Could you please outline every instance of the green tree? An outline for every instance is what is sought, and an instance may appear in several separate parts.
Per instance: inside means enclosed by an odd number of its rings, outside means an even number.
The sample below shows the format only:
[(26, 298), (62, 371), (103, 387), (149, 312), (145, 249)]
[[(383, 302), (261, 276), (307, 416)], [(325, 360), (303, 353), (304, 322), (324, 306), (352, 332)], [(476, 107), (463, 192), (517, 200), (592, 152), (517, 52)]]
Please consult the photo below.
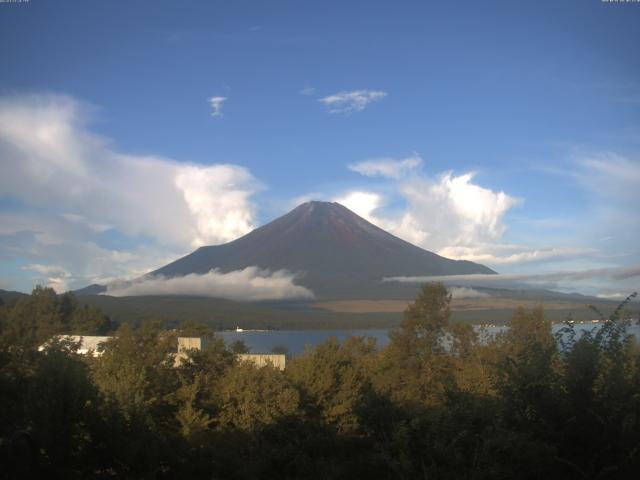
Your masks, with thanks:
[(297, 390), (282, 372), (270, 366), (258, 368), (248, 362), (241, 362), (227, 372), (221, 386), (221, 408), (218, 420), (221, 428), (237, 428), (243, 430), (248, 430), (271, 424), (284, 417), (298, 415), (300, 411), (300, 397)]
[(291, 355), (289, 350), (286, 346), (282, 345), (276, 345), (271, 349), (271, 353), (276, 354), (283, 354), (287, 356)]
[(178, 398), (179, 405), (176, 416), (180, 426), (180, 432), (186, 439), (191, 441), (199, 439), (203, 433), (206, 433), (214, 422), (214, 418), (201, 406), (203, 393), (205, 389), (203, 386), (203, 376), (197, 375), (193, 381), (188, 381), (183, 377), (181, 377), (181, 384), (177, 391), (176, 397)]
[(180, 325), (177, 330), (178, 336), (185, 337), (200, 337), (206, 339), (211, 338), (215, 336), (215, 331), (209, 326), (197, 321), (191, 320), (184, 320)]
[(230, 348), (229, 348), (232, 353), (236, 354), (240, 354), (249, 353), (250, 349), (243, 340), (236, 340), (231, 343)]
[(305, 395), (312, 408), (312, 412), (320, 415), (325, 422), (341, 432), (351, 432), (359, 427), (358, 410), (372, 389), (371, 374), (372, 366), (378, 356), (374, 340), (361, 337), (350, 337), (341, 346), (335, 337), (289, 362), (286, 373)]
[(112, 439), (105, 448), (122, 468), (121, 474), (126, 477), (150, 477), (171, 471), (171, 466), (178, 462), (182, 449), (179, 436), (180, 426), (176, 415), (179, 403), (176, 393), (180, 385), (177, 371), (174, 367), (175, 337), (163, 330), (158, 322), (147, 322), (135, 329), (126, 324), (119, 328), (105, 346), (103, 355), (92, 361), (93, 380), (106, 400), (105, 415), (109, 429), (107, 437)]
[(69, 313), (72, 307), (70, 299), (62, 303), (53, 289), (36, 286), (31, 295), (22, 297), (9, 310), (4, 325), (2, 342), (6, 345), (10, 345), (34, 348), (51, 339), (54, 335), (64, 333), (69, 327)]
[(415, 403), (434, 404), (442, 401), (447, 385), (451, 380), (450, 358), (446, 352), (444, 342), (451, 313), (450, 308), (451, 297), (442, 283), (430, 283), (423, 286), (420, 294), (415, 301), (406, 308), (403, 319), (399, 327), (390, 332), (390, 345), (382, 352), (381, 367), (375, 383), (382, 392), (390, 394), (394, 399)]
[(456, 387), (461, 393), (485, 396), (495, 396), (496, 371), (495, 367), (496, 361), (496, 350), (491, 342), (482, 342), (479, 335), (473, 325), (466, 323), (456, 323), (450, 327), (450, 361), (454, 370)]
[(640, 395), (640, 350), (635, 338), (627, 333), (629, 322), (623, 310), (635, 294), (623, 302), (609, 318), (601, 317), (602, 325), (579, 336), (570, 322), (561, 334), (565, 338), (563, 386), (566, 392), (566, 405), (567, 415), (571, 420), (558, 429), (563, 436), (557, 440), (560, 446), (560, 457), (574, 470), (586, 476), (623, 477), (629, 472), (636, 471), (640, 468), (640, 458), (636, 455), (626, 455), (622, 452), (640, 451)]
[(173, 364), (172, 345), (174, 338), (161, 330), (161, 324), (154, 322), (148, 322), (135, 329), (126, 324), (119, 328), (105, 346), (104, 353), (93, 362), (93, 374), (96, 384), (105, 395), (116, 402), (125, 416), (129, 418), (141, 414), (147, 415), (148, 421), (167, 421), (171, 396), (177, 386), (177, 376)]
[(223, 339), (215, 334), (208, 337), (204, 347), (200, 350), (192, 350), (188, 352), (187, 357), (177, 369), (180, 385), (176, 393), (178, 404), (177, 418), (179, 422), (182, 435), (190, 441), (198, 441), (216, 423), (215, 418), (221, 408), (221, 393), (224, 376), (234, 364), (235, 356), (227, 349)]
[(68, 333), (80, 335), (105, 335), (112, 331), (113, 325), (109, 317), (102, 312), (99, 308), (94, 305), (85, 305), (76, 307), (72, 314)]
[(0, 352), (0, 445), (10, 445), (16, 443), (16, 438), (24, 437), (25, 444), (16, 447), (23, 452), (11, 455), (6, 466), (9, 471), (5, 478), (30, 478), (34, 476), (44, 476), (56, 478), (80, 478), (93, 472), (100, 463), (95, 455), (96, 447), (101, 441), (99, 429), (93, 428), (101, 422), (100, 399), (97, 389), (93, 383), (86, 363), (83, 358), (70, 352), (65, 344), (52, 344), (45, 353), (29, 349), (12, 349)]

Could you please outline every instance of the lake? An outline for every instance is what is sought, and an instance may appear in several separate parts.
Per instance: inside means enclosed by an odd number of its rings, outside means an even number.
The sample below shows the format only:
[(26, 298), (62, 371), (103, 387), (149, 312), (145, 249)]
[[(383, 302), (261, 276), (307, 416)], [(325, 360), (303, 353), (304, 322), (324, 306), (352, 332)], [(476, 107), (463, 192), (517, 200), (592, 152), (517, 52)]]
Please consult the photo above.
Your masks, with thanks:
[[(349, 337), (362, 336), (375, 338), (378, 346), (385, 347), (389, 342), (389, 329), (374, 329), (338, 330), (263, 330), (238, 332), (234, 331), (217, 332), (229, 343), (241, 339), (250, 349), (254, 353), (270, 353), (274, 347), (286, 347), (291, 355), (297, 355), (302, 354), (307, 346), (314, 346), (324, 342), (334, 336), (341, 342)], [(476, 329), (484, 329), (483, 335), (491, 335), (504, 330), (509, 327), (501, 326), (493, 326), (481, 327), (477, 326)], [(599, 327), (600, 323), (575, 323), (576, 332), (582, 332)], [(640, 339), (640, 327), (636, 321), (629, 327), (628, 332)], [(553, 324), (553, 332), (556, 333), (565, 324)]]

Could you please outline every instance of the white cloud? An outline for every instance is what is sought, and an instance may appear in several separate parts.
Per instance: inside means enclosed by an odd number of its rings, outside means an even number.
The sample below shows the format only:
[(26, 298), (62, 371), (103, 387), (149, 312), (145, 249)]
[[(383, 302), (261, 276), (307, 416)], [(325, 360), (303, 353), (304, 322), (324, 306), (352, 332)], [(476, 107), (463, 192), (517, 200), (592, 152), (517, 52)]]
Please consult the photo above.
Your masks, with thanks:
[[(68, 278), (71, 288), (81, 287), (94, 283), (104, 284), (117, 278), (131, 279), (135, 278), (168, 263), (185, 254), (187, 250), (172, 250), (152, 242), (118, 249), (102, 247), (96, 243), (96, 233), (84, 223), (70, 222), (63, 216), (20, 212), (20, 214), (0, 213), (0, 251), (4, 256), (25, 259), (35, 264), (54, 264), (74, 274)], [(34, 285), (43, 283), (42, 277), (23, 280), (19, 288), (29, 291)], [(12, 288), (18, 288), (15, 284)]]
[[(435, 178), (417, 174), (407, 180), (393, 170), (386, 170), (386, 176), (392, 180), (385, 187), (384, 194), (366, 190), (353, 190), (333, 198), (370, 222), (409, 242), (448, 258), (478, 262), (492, 267), (534, 264), (592, 258), (602, 256), (598, 249), (578, 246), (545, 246), (506, 244), (501, 241), (507, 227), (505, 218), (509, 211), (520, 204), (521, 200), (502, 191), (491, 190), (476, 183), (474, 172), (456, 175), (448, 171)], [(381, 165), (370, 164), (349, 166), (353, 170), (362, 170), (362, 173), (373, 174), (382, 170)], [(404, 202), (405, 206), (399, 206), (398, 200)], [(387, 208), (395, 203), (395, 207)]]
[[(352, 202), (350, 206), (373, 223), (410, 242), (450, 258), (468, 260), (495, 266), (503, 265), (512, 270), (515, 265), (573, 261), (581, 262), (584, 268), (594, 264), (584, 259), (599, 257), (637, 259), (638, 249), (633, 240), (640, 234), (640, 217), (636, 212), (640, 199), (640, 160), (611, 153), (579, 153), (573, 157), (570, 169), (552, 169), (553, 173), (566, 177), (572, 187), (579, 186), (584, 190), (584, 213), (570, 218), (554, 217), (532, 220), (520, 217), (519, 226), (525, 225), (530, 228), (516, 231), (523, 243), (519, 245), (506, 245), (501, 241), (507, 230), (507, 216), (522, 200), (502, 191), (485, 187), (479, 184), (473, 171), (458, 175), (447, 171), (435, 179), (420, 173), (418, 164), (394, 159), (376, 159), (348, 165), (349, 169), (370, 177), (378, 176), (391, 179), (386, 185), (376, 185), (377, 191), (358, 189), (358, 202)], [(353, 192), (347, 192), (337, 199), (347, 201)], [(607, 245), (602, 245), (602, 239), (607, 239)], [(523, 235), (528, 235), (528, 242)]]
[(300, 90), (298, 94), (303, 95), (307, 96), (315, 94), (316, 90), (314, 87), (308, 86), (306, 86)]
[(613, 282), (617, 282), (617, 287), (628, 289), (629, 293), (638, 289), (638, 280), (640, 276), (640, 265), (634, 265), (630, 267), (615, 267), (595, 268), (583, 270), (544, 272), (545, 273), (484, 275), (479, 274), (438, 276), (390, 277), (382, 280), (389, 282), (410, 283), (443, 282), (447, 283), (452, 282), (458, 285), (490, 285), (496, 287), (503, 286), (508, 287), (514, 284), (522, 283), (541, 288), (557, 288), (573, 291), (579, 285), (596, 292)]
[(37, 279), (36, 283), (45, 283), (45, 285), (54, 289), (58, 293), (62, 293), (69, 290), (69, 284), (72, 279), (72, 274), (60, 266), (37, 264), (31, 264), (21, 267), (25, 270), (35, 271), (42, 276)]
[(396, 228), (398, 234), (408, 239), (418, 240), (421, 246), (436, 251), (454, 247), (476, 247), (481, 244), (494, 243), (500, 239), (506, 228), (504, 217), (509, 210), (519, 203), (517, 199), (501, 191), (495, 191), (481, 186), (473, 182), (474, 176), (472, 172), (456, 176), (451, 172), (447, 172), (434, 181), (423, 178), (417, 178), (401, 185), (400, 190), (408, 205), (407, 210)]
[(412, 283), (419, 283), (439, 281), (446, 282), (471, 282), (480, 284), (484, 284), (508, 282), (522, 282), (535, 283), (566, 280), (587, 280), (594, 279), (627, 280), (640, 278), (640, 265), (635, 265), (630, 267), (617, 267), (593, 268), (586, 270), (564, 271), (541, 273), (536, 273), (501, 275), (484, 275), (480, 274), (404, 277), (392, 277), (386, 278), (383, 280), (389, 282)]
[[(253, 229), (254, 213), (250, 198), (256, 189), (249, 187), (255, 183), (249, 171), (242, 167), (231, 165), (217, 165), (205, 168), (198, 166), (185, 166), (178, 169), (175, 176), (175, 185), (182, 192), (187, 205), (196, 222), (196, 235), (191, 242), (192, 246), (200, 246), (208, 243), (212, 239), (232, 240), (248, 232)], [(240, 204), (244, 208), (237, 208)]]
[(89, 222), (97, 230), (111, 226), (128, 235), (146, 235), (163, 244), (181, 247), (226, 242), (253, 229), (254, 209), (250, 198), (260, 187), (246, 168), (228, 164), (206, 165), (187, 164), (156, 156), (137, 156), (122, 154), (111, 149), (106, 140), (90, 133), (84, 127), (83, 106), (68, 97), (45, 96), (41, 97), (20, 97), (0, 100), (0, 158), (4, 167), (0, 182), (0, 193), (17, 199), (33, 207), (61, 209), (68, 220)]
[(70, 213), (65, 213), (61, 216), (66, 220), (73, 223), (78, 223), (83, 224), (90, 228), (93, 232), (100, 233), (110, 230), (113, 226), (106, 224), (95, 223), (90, 221), (81, 215)]
[(459, 260), (465, 260), (496, 265), (517, 264), (555, 260), (563, 260), (573, 258), (582, 258), (596, 255), (598, 250), (587, 248), (571, 248), (551, 247), (545, 248), (533, 249), (520, 245), (489, 244), (470, 246), (457, 246), (445, 247), (436, 253), (446, 257)]
[(394, 179), (398, 179), (419, 168), (423, 163), (421, 158), (417, 153), (412, 156), (401, 160), (389, 158), (372, 159), (353, 164), (348, 165), (349, 169), (362, 175), (370, 177), (380, 176)]
[(567, 199), (567, 204), (574, 208), (578, 201), (579, 211), (569, 219), (571, 240), (590, 244), (596, 246), (605, 255), (612, 259), (618, 257), (617, 263), (624, 262), (628, 263), (637, 261), (640, 257), (636, 239), (640, 237), (640, 217), (637, 212), (640, 201), (640, 159), (637, 154), (623, 155), (611, 152), (591, 151), (579, 148), (570, 153), (569, 162), (563, 165), (550, 167), (542, 167), (542, 171), (558, 176), (571, 187), (579, 189), (577, 198)]
[(35, 264), (30, 264), (23, 267), (22, 269), (35, 271), (43, 275), (50, 275), (65, 274), (69, 274), (65, 270), (58, 266), (51, 265)]
[(488, 294), (469, 287), (452, 287), (447, 289), (451, 295), (453, 299), (481, 298), (485, 298), (490, 296)]
[(377, 219), (373, 215), (374, 211), (383, 206), (384, 200), (382, 196), (376, 193), (359, 191), (352, 191), (334, 200), (365, 219), (376, 224), (384, 223)]
[(596, 195), (605, 197), (608, 202), (615, 202), (627, 206), (632, 204), (635, 208), (640, 200), (640, 192), (638, 188), (640, 181), (640, 161), (631, 159), (612, 153), (596, 153), (580, 156), (576, 161), (578, 168), (572, 170), (572, 175), (583, 185)]
[[(129, 155), (116, 151), (107, 140), (92, 133), (86, 127), (90, 108), (65, 95), (0, 97), (0, 195), (14, 199), (23, 205), (20, 215), (3, 214), (9, 223), (0, 224), (0, 251), (15, 258), (21, 252), (37, 263), (56, 263), (73, 273), (73, 278), (106, 278), (126, 274), (126, 265), (136, 272), (148, 266), (159, 267), (158, 261), (171, 260), (197, 246), (229, 242), (255, 227), (255, 207), (251, 198), (261, 187), (248, 170), (240, 166), (225, 164), (204, 165), (188, 164), (152, 155)], [(101, 234), (112, 229), (125, 240), (119, 248), (101, 246)], [(142, 254), (147, 253), (146, 259), (127, 258), (129, 254)]]
[(609, 300), (622, 300), (628, 296), (630, 294), (626, 294), (618, 292), (613, 292), (611, 293), (601, 293), (595, 296), (597, 296), (597, 297)]
[(224, 102), (227, 100), (227, 97), (219, 96), (213, 96), (208, 99), (208, 101), (212, 107), (212, 111), (211, 116), (214, 117), (221, 117), (224, 115), (222, 110)]
[(596, 238), (609, 238), (610, 242), (601, 248), (618, 253), (624, 252), (631, 253), (637, 260), (639, 252), (636, 239), (640, 237), (640, 216), (637, 209), (640, 204), (640, 158), (623, 156), (608, 152), (583, 154), (574, 159), (574, 163), (568, 173), (569, 177), (577, 181), (585, 190), (585, 214), (583, 218), (583, 227), (589, 236)]
[(277, 271), (272, 273), (252, 266), (241, 270), (224, 273), (214, 270), (202, 275), (192, 274), (180, 277), (167, 278), (160, 276), (148, 276), (132, 282), (121, 282), (110, 284), (105, 294), (113, 296), (172, 295), (190, 295), (203, 296), (241, 301), (279, 300), (290, 299), (306, 299), (313, 298), (313, 293), (306, 288), (293, 283), (295, 276), (285, 271)]
[(335, 94), (324, 97), (318, 100), (325, 105), (330, 113), (343, 113), (348, 114), (364, 110), (370, 103), (380, 100), (387, 96), (387, 92), (368, 90), (356, 90), (354, 91), (342, 91)]
[(474, 173), (468, 173), (457, 176), (448, 171), (436, 180), (419, 177), (393, 184), (394, 194), (402, 198), (406, 204), (405, 208), (390, 212), (384, 211), (389, 199), (379, 193), (368, 191), (351, 191), (334, 199), (367, 220), (407, 241), (429, 250), (464, 258), (471, 253), (475, 256), (488, 255), (478, 246), (490, 246), (496, 243), (505, 231), (504, 216), (519, 200), (501, 191), (497, 192), (473, 183)]
[(452, 172), (446, 172), (435, 182), (422, 179), (416, 179), (402, 186), (402, 192), (409, 204), (409, 211), (422, 230), (428, 233), (426, 240), (432, 249), (438, 250), (445, 247), (464, 245), (475, 245), (482, 241), (499, 239), (506, 229), (503, 219), (508, 210), (517, 204), (518, 200), (501, 191), (497, 192), (480, 186), (472, 182), (474, 175), (473, 171), (456, 177)]
[(323, 198), (323, 194), (319, 192), (312, 192), (295, 197), (291, 200), (287, 202), (290, 208), (294, 208), (299, 205), (305, 203), (312, 201), (321, 201), (316, 199)]
[[(434, 179), (419, 174), (407, 180), (400, 175), (386, 174), (392, 181), (385, 186), (384, 194), (366, 190), (352, 190), (332, 198), (379, 227), (411, 243), (449, 258), (478, 262), (492, 267), (563, 261), (602, 256), (596, 248), (558, 246), (554, 247), (510, 244), (504, 244), (501, 240), (506, 229), (505, 216), (521, 200), (501, 191), (496, 191), (477, 184), (473, 171), (458, 176), (449, 171)], [(366, 165), (368, 173), (380, 171), (379, 165)], [(398, 206), (398, 200), (404, 201), (405, 206)], [(395, 203), (395, 207), (387, 208)]]
[(351, 191), (337, 197), (332, 200), (348, 208), (366, 220), (387, 231), (413, 244), (428, 248), (425, 244), (425, 240), (428, 236), (428, 232), (423, 231), (419, 221), (415, 219), (410, 211), (405, 211), (395, 215), (387, 215), (380, 213), (387, 204), (387, 198), (383, 195), (374, 192), (362, 191)]

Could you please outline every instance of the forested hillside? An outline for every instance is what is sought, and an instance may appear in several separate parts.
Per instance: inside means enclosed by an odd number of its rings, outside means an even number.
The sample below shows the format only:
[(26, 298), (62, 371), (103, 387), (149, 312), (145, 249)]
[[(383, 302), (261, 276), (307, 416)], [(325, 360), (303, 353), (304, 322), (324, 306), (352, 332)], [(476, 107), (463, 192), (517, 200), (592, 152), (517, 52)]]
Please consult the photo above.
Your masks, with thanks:
[[(105, 334), (114, 327), (98, 309), (78, 305), (72, 295), (59, 296), (45, 288), (0, 307), (0, 434), (2, 478), (228, 478), (232, 479), (315, 478), (407, 479), (412, 478), (545, 478), (636, 478), (640, 468), (640, 350), (635, 338), (626, 334), (625, 303), (598, 330), (577, 339), (569, 323), (561, 342), (551, 334), (551, 326), (541, 308), (514, 311), (509, 332), (482, 343), (469, 324), (450, 324), (450, 296), (442, 284), (429, 284), (406, 310), (400, 326), (392, 332), (390, 345), (381, 350), (368, 338), (353, 338), (341, 344), (331, 340), (288, 361), (286, 371), (237, 363), (233, 352), (205, 326), (189, 322), (170, 332), (151, 321), (136, 328), (120, 325), (100, 358), (73, 354), (73, 345), (52, 344), (44, 353), (36, 348), (56, 333)], [(189, 361), (174, 369), (175, 336), (209, 336), (211, 340), (205, 350), (192, 352)], [(445, 336), (451, 348), (442, 347)]]

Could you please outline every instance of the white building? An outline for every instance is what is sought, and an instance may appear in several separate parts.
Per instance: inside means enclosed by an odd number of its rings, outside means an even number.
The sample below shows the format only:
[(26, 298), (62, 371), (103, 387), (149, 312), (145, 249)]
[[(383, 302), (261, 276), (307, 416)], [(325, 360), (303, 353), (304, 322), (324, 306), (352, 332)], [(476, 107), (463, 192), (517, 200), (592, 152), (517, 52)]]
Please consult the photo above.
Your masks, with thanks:
[(237, 354), (236, 357), (240, 362), (246, 362), (253, 363), (255, 366), (260, 367), (270, 365), (280, 370), (284, 370), (286, 365), (286, 355), (282, 354)]
[[(64, 343), (77, 345), (76, 353), (84, 355), (91, 355), (95, 357), (101, 356), (104, 352), (105, 344), (113, 337), (108, 336), (56, 335), (49, 341), (40, 346), (38, 350), (43, 351), (53, 343)], [(252, 363), (258, 368), (270, 365), (280, 370), (284, 370), (286, 365), (286, 356), (283, 354), (237, 354), (236, 357), (240, 362), (247, 362)], [(177, 337), (177, 352), (175, 358), (174, 365), (179, 366), (187, 357), (189, 350), (201, 350), (205, 347), (207, 343), (205, 338), (197, 337)]]
[(72, 343), (78, 345), (77, 352), (79, 354), (86, 355), (90, 354), (95, 357), (102, 355), (106, 342), (112, 338), (111, 336), (92, 336), (70, 335), (56, 335), (49, 341), (39, 347), (38, 350), (43, 351), (53, 343)]

